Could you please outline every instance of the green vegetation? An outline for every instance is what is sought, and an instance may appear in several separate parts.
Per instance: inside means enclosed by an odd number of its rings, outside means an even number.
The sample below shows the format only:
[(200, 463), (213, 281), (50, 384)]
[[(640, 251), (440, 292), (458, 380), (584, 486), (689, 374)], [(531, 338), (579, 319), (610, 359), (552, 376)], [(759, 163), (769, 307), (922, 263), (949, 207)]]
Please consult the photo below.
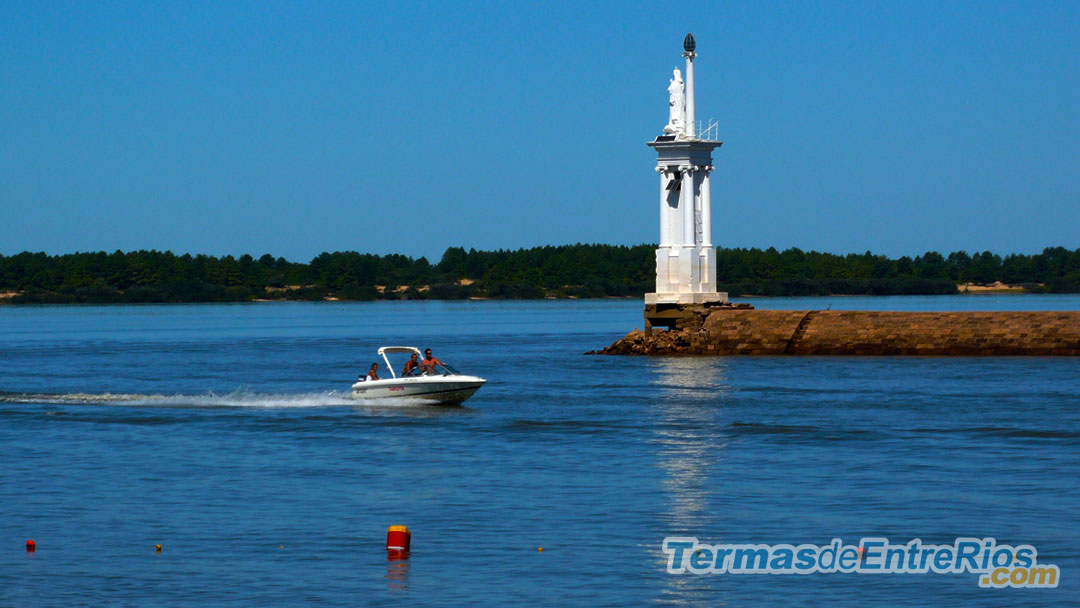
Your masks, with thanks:
[[(352, 252), (322, 253), (308, 263), (291, 262), (279, 257), (180, 255), (154, 251), (80, 253), (52, 256), (39, 252), (0, 257), (0, 291), (8, 294), (0, 301), (16, 303), (205, 302), (272, 300), (318, 300), (336, 298), (345, 300), (582, 297), (639, 296), (653, 289), (654, 245), (620, 246), (579, 244), (514, 250), (482, 251), (448, 248), (438, 263), (402, 255), (382, 256)], [(798, 250), (718, 249), (718, 283), (732, 295), (933, 294), (957, 293), (957, 283), (989, 284), (999, 281), (1035, 292), (1080, 292), (1080, 249), (1072, 251), (1057, 246), (1035, 255), (1008, 255), (929, 252), (921, 256), (894, 259), (870, 253), (839, 255)]]

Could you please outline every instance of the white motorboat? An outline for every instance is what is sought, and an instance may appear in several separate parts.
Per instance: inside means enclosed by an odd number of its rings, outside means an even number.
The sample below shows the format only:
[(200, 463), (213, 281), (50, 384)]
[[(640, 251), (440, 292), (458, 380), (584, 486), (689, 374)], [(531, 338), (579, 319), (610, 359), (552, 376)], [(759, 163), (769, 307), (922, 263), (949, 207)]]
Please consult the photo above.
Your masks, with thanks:
[(377, 351), (384, 361), (391, 377), (377, 380), (361, 380), (352, 385), (352, 397), (357, 398), (379, 400), (414, 400), (436, 404), (460, 404), (470, 397), (487, 381), (483, 378), (462, 374), (448, 365), (438, 364), (432, 369), (415, 368), (407, 375), (398, 377), (388, 357), (389, 354), (401, 353), (410, 355), (415, 354), (422, 359), (420, 349), (404, 346), (383, 346)]

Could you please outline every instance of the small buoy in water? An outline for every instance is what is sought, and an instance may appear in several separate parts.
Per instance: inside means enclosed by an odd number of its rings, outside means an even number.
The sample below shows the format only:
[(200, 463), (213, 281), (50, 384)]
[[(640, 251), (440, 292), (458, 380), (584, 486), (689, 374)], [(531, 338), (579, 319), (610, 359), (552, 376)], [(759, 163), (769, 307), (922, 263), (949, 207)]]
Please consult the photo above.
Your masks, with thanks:
[(280, 545), (280, 548), (283, 549), (284, 549), (284, 545)]
[(406, 557), (410, 550), (411, 544), (411, 533), (407, 527), (403, 525), (390, 525), (387, 532), (386, 548), (390, 556), (396, 558), (402, 558)]
[(157, 553), (161, 553), (162, 551), (162, 545), (160, 544), (156, 544), (155, 547), (155, 549)]
[(26, 551), (29, 552), (34, 552), (36, 549), (36, 544), (34, 540), (30, 539), (29, 538), (26, 542)]
[(543, 547), (538, 547), (537, 550), (539, 552), (543, 552)]

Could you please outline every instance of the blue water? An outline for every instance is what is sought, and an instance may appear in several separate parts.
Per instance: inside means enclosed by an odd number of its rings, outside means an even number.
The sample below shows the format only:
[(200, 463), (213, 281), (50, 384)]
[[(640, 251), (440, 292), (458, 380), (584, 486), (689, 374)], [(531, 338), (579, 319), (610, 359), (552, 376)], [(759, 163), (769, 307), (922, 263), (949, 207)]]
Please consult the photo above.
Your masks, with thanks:
[[(619, 358), (582, 355), (641, 325), (640, 301), (322, 303), (81, 307), (0, 307), (0, 606), (126, 605), (203, 606), (411, 603), (418, 605), (745, 605), (923, 606), (930, 603), (1049, 606), (1077, 604), (1080, 562), (1080, 358)], [(956, 536), (995, 537), (1000, 543), (1032, 543), (1043, 561), (1060, 565), (1063, 580), (1058, 590), (979, 590), (976, 575), (668, 575), (661, 543), (669, 535), (696, 536), (704, 542), (815, 543), (882, 535), (895, 542), (951, 543)], [(442, 360), (491, 380), (464, 408), (370, 407), (346, 399), (349, 384), (385, 343), (430, 346)], [(762, 308), (871, 308), (901, 310), (1080, 309), (1078, 296), (1009, 296), (753, 299)], [(383, 547), (386, 527), (405, 523), (414, 533), (409, 561), (388, 561)], [(33, 555), (22, 549), (28, 537), (38, 542)]]

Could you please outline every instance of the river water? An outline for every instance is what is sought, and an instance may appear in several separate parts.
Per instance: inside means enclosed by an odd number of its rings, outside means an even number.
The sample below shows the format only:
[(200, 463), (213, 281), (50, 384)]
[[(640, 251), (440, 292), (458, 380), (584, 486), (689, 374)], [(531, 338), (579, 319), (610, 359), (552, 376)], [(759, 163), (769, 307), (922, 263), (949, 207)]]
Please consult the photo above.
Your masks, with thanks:
[[(411, 603), (418, 605), (744, 605), (922, 606), (928, 603), (1054, 606), (1080, 598), (1080, 358), (627, 358), (584, 356), (641, 324), (641, 301), (303, 303), (195, 305), (0, 307), (0, 605), (269, 605)], [(871, 536), (945, 544), (962, 535), (1033, 546), (1062, 572), (1060, 589), (979, 589), (976, 574), (823, 574), (801, 575), (669, 574), (662, 542), (667, 536), (692, 536), (709, 543), (853, 543)], [(432, 347), (439, 358), (490, 381), (464, 408), (367, 406), (347, 399), (349, 384), (387, 343)], [(934, 310), (1080, 310), (1080, 296), (983, 296), (753, 299), (760, 308)], [(383, 542), (389, 524), (406, 524), (413, 532), (413, 552), (407, 561), (388, 561)], [(37, 541), (36, 553), (23, 551), (28, 537)]]

